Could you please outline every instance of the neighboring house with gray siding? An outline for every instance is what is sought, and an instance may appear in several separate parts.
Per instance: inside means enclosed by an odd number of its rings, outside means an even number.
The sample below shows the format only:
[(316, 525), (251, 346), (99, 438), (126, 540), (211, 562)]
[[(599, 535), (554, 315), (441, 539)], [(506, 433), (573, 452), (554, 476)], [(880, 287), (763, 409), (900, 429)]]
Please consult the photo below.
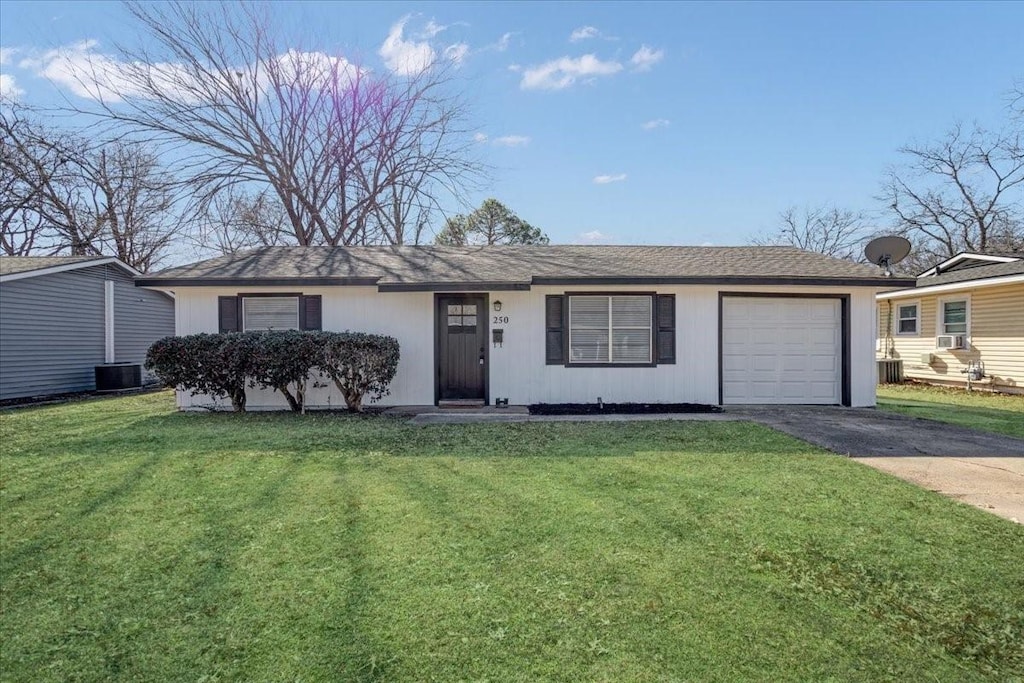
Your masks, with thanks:
[(158, 339), (175, 333), (173, 298), (166, 293), (136, 288), (132, 279), (140, 273), (114, 258), (90, 256), (60, 257), (2, 257), (0, 261), (0, 400), (95, 390), (94, 366), (112, 362), (143, 363), (148, 346)]

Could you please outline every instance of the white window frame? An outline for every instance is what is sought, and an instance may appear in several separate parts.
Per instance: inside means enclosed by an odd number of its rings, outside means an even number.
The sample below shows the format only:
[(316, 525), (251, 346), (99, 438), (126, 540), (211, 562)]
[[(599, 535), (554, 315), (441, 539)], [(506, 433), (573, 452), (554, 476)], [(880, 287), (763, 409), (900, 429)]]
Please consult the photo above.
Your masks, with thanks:
[(242, 310), (241, 331), (245, 332), (254, 331), (267, 331), (267, 328), (250, 328), (247, 323), (246, 303), (250, 300), (283, 299), (292, 299), (295, 303), (295, 326), (284, 328), (274, 328), (275, 331), (292, 330), (300, 330), (300, 296), (296, 295), (249, 296), (242, 295)]
[[(969, 295), (963, 295), (959, 296), (951, 296), (938, 299), (937, 321), (936, 336), (951, 335), (964, 335), (966, 343), (970, 343), (971, 319), (971, 300)], [(965, 332), (950, 333), (945, 331), (945, 303), (965, 302)]]
[[(606, 294), (567, 293), (568, 303), (568, 365), (633, 366), (642, 367), (654, 364), (654, 314), (657, 303), (655, 295), (648, 293), (618, 292)], [(608, 360), (573, 360), (572, 355), (572, 337), (573, 333), (572, 316), (573, 298), (607, 298), (608, 314)], [(614, 330), (646, 330), (648, 334), (648, 360), (634, 361), (613, 360), (614, 336)], [(623, 325), (616, 325), (613, 316), (613, 300), (617, 297), (647, 297), (650, 301), (651, 319), (646, 327)], [(579, 328), (583, 329), (600, 329), (598, 328)]]
[[(895, 302), (895, 315), (893, 319), (893, 334), (896, 336), (920, 336), (921, 326), (921, 304), (920, 300), (911, 300), (909, 301), (901, 301)], [(900, 329), (900, 322), (905, 319), (900, 317), (900, 309), (907, 306), (915, 306), (916, 313), (915, 318), (915, 332), (902, 332)], [(906, 321), (911, 318), (905, 318)]]

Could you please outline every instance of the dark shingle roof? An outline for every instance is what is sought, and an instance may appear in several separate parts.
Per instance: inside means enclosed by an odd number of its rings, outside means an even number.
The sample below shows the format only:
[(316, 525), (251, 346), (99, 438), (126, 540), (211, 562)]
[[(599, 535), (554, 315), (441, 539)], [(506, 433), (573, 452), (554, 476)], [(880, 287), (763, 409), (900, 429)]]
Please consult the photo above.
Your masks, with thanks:
[(917, 287), (921, 287), (986, 279), (1010, 275), (1024, 274), (1024, 259), (1015, 261), (970, 267), (934, 275), (926, 276), (917, 278)]
[(271, 247), (220, 257), (151, 274), (139, 280), (140, 285), (199, 284), (280, 281), (320, 281), (324, 284), (376, 284), (383, 288), (426, 288), (432, 285), (483, 283), (527, 286), (531, 284), (566, 284), (570, 281), (663, 280), (695, 281), (708, 279), (756, 280), (760, 279), (839, 280), (877, 280), (879, 284), (907, 285), (911, 283), (883, 278), (875, 266), (844, 261), (790, 247), (575, 246), (494, 246), (480, 247), (394, 246), (386, 247)]
[(108, 258), (100, 256), (0, 256), (0, 275), (8, 275), (75, 263), (84, 262)]

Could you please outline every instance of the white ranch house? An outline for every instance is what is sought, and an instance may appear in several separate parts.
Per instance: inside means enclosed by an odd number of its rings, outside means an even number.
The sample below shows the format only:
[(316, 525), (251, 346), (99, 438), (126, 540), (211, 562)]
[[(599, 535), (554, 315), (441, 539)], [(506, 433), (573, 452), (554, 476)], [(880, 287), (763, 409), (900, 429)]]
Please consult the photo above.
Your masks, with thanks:
[[(431, 405), (448, 402), (492, 404), (505, 398), (510, 404), (615, 402), (731, 404), (827, 404), (868, 407), (875, 404), (875, 294), (914, 282), (883, 276), (878, 269), (788, 247), (499, 246), (476, 247), (399, 246), (393, 247), (273, 247), (217, 258), (137, 278), (136, 285), (175, 293), (177, 334), (263, 329), (316, 329), (378, 333), (397, 337), (402, 352), (397, 375), (382, 405)], [(308, 407), (335, 408), (345, 405), (332, 386), (309, 391)], [(250, 390), (248, 408), (282, 409), (285, 399), (271, 391)], [(218, 404), (212, 398), (178, 391), (178, 406), (185, 409)]]

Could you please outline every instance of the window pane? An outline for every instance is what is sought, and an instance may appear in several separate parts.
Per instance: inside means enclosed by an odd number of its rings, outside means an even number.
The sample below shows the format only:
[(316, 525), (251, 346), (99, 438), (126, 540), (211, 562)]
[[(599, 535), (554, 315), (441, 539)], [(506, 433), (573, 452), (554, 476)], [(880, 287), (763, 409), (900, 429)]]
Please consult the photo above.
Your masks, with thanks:
[(953, 302), (944, 302), (943, 307), (944, 334), (966, 334), (966, 324), (967, 320), (966, 316), (967, 305), (965, 301), (957, 301)]
[(448, 305), (447, 308), (448, 315), (460, 315), (462, 312), (462, 305)]
[(643, 330), (635, 329), (615, 329), (613, 332), (612, 361), (624, 363), (643, 363), (650, 362), (650, 329)]
[(571, 336), (570, 360), (574, 362), (608, 362), (608, 334), (607, 329), (602, 330), (592, 329), (583, 329), (581, 330), (572, 330)]
[(912, 318), (910, 319), (904, 319), (899, 321), (899, 333), (915, 333), (917, 325), (916, 324), (916, 319)]
[(612, 300), (612, 319), (614, 327), (650, 327), (652, 320), (651, 308), (652, 300), (650, 296), (614, 296)]
[(906, 306), (901, 306), (899, 309), (899, 316), (901, 319), (912, 318), (916, 318), (917, 314), (917, 305), (908, 305)]
[(462, 322), (462, 317), (458, 315), (448, 315), (448, 327), (456, 327), (461, 326)]
[(244, 297), (243, 302), (243, 327), (244, 331), (298, 329), (299, 325), (298, 314), (298, 297)]
[(462, 316), (462, 325), (466, 327), (475, 327), (477, 323), (477, 319), (476, 316)]
[(475, 316), (477, 313), (477, 306), (474, 304), (470, 305), (462, 305), (462, 313), (465, 315), (471, 315)]
[(608, 328), (608, 297), (574, 296), (570, 298), (570, 328)]

